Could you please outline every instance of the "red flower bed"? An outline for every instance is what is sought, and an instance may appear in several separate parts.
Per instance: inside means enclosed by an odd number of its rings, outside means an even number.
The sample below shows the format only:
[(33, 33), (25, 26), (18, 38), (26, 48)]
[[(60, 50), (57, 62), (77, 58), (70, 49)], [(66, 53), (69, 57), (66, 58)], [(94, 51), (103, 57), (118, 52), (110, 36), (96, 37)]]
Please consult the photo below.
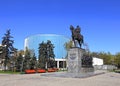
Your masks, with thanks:
[(36, 73), (36, 71), (35, 70), (31, 70), (27, 69), (29, 70), (25, 70), (26, 75), (27, 74)]
[(56, 71), (52, 68), (50, 68), (46, 71), (50, 72), (54, 72)]
[(52, 68), (56, 71), (60, 70), (57, 68), (56, 68)]
[(37, 69), (37, 72), (40, 73), (45, 73), (47, 71), (44, 69)]

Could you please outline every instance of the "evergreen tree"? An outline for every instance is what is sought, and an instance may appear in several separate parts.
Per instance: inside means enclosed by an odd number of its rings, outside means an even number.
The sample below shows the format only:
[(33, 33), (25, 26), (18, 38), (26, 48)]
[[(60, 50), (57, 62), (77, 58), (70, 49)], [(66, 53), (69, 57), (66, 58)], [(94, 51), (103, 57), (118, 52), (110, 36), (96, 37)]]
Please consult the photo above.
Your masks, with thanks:
[(11, 68), (10, 71), (11, 69), (14, 73), (16, 70), (16, 61), (18, 56), (17, 53), (17, 49), (15, 47), (13, 54), (10, 59), (11, 64)]
[(51, 68), (55, 67), (55, 58), (54, 49), (53, 51), (54, 47), (50, 40), (48, 40), (47, 43), (47, 49), (48, 61), (48, 67)]
[(3, 52), (4, 57), (3, 55), (5, 69), (6, 71), (6, 67), (10, 67), (10, 60), (13, 55), (13, 54), (16, 50), (17, 49), (13, 47), (13, 45), (14, 41), (10, 39), (14, 38), (11, 36), (10, 30), (11, 29), (7, 30), (5, 34), (3, 35), (5, 35), (2, 39), (2, 46), (6, 47), (5, 48)]
[(21, 53), (20, 53), (18, 57), (17, 56), (16, 65), (16, 69), (17, 71), (21, 71), (23, 69), (21, 69), (23, 65), (22, 61), (23, 63), (23, 57)]
[(47, 43), (41, 42), (43, 43), (39, 44), (39, 67), (41, 68), (45, 68), (43, 69), (48, 68), (53, 68), (55, 65), (55, 58), (53, 57), (55, 57), (53, 49), (54, 49), (54, 47), (52, 43), (50, 43), (52, 42), (48, 40)]
[(29, 49), (26, 47), (25, 54), (25, 56), (23, 58), (24, 62), (23, 60), (23, 70), (30, 69), (30, 61), (31, 57)]
[(2, 46), (1, 44), (0, 49), (0, 59), (3, 59), (5, 55), (4, 56), (5, 52), (5, 46)]
[(30, 64), (30, 69), (36, 69), (37, 60), (36, 59), (35, 52), (32, 58), (31, 56), (30, 62), (29, 66)]
[(46, 52), (46, 45), (43, 41), (40, 45), (39, 43), (39, 49), (38, 47), (39, 51), (39, 55), (38, 62), (39, 60), (38, 64), (38, 68), (40, 68), (45, 69), (46, 59), (46, 54), (45, 56)]

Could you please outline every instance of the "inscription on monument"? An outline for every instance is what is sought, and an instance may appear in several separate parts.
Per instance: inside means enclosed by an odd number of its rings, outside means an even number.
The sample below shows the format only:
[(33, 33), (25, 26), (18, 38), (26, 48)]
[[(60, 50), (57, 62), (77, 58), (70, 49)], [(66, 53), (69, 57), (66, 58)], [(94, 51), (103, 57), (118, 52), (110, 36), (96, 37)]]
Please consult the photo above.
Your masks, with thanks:
[(73, 54), (70, 54), (70, 59), (73, 60), (76, 58), (76, 54), (75, 53), (71, 53)]

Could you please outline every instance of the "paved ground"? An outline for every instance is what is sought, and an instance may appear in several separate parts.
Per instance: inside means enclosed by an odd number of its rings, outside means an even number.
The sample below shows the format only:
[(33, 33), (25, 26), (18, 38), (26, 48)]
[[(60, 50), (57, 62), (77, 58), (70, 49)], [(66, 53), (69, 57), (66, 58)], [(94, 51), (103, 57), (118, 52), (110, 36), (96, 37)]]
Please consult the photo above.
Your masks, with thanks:
[(20, 74), (15, 75), (5, 74), (0, 74), (0, 86), (120, 86), (120, 74), (118, 73), (114, 73), (110, 72), (108, 73), (103, 74), (95, 76), (94, 76), (87, 78), (66, 78), (54, 77), (50, 77), (40, 76), (40, 74), (28, 74), (18, 75)]

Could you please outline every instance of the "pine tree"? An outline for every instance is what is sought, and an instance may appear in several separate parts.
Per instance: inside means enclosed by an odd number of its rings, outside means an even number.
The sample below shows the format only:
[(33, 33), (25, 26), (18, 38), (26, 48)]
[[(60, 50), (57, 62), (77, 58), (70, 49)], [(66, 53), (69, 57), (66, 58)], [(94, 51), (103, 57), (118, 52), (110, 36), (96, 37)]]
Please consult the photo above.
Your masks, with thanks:
[(24, 58), (23, 65), (23, 70), (30, 69), (30, 63), (31, 55), (29, 50), (26, 46), (25, 55), (23, 58)]
[(39, 43), (39, 47), (38, 50), (39, 48), (39, 53), (38, 64), (38, 68), (39, 68), (45, 69), (46, 58), (45, 60), (46, 56), (45, 57), (46, 51), (45, 53), (46, 49), (46, 47), (45, 49), (46, 45), (43, 41), (40, 45)]
[(4, 57), (3, 55), (5, 69), (6, 71), (6, 67), (10, 67), (10, 60), (13, 55), (13, 54), (17, 49), (13, 47), (13, 45), (14, 41), (10, 39), (14, 38), (11, 36), (10, 30), (11, 29), (7, 30), (5, 34), (4, 33), (5, 36), (1, 39), (3, 39), (2, 42), (2, 46), (6, 47), (5, 48), (3, 52)]
[(48, 67), (51, 68), (55, 67), (55, 58), (54, 49), (53, 51), (54, 47), (50, 40), (48, 40), (47, 43), (47, 47), (48, 59), (48, 64), (49, 62)]
[(32, 58), (31, 56), (30, 63), (30, 69), (35, 69), (36, 67), (37, 62), (35, 54), (35, 52)]
[(39, 67), (44, 69), (47, 68), (53, 68), (55, 65), (55, 58), (53, 57), (55, 57), (53, 49), (54, 49), (54, 47), (50, 40), (48, 40), (47, 43), (41, 42), (43, 43), (39, 44), (39, 49), (38, 47), (39, 51)]
[(21, 53), (20, 53), (18, 57), (17, 56), (16, 65), (16, 69), (17, 71), (21, 71), (22, 69), (21, 70), (23, 63), (22, 64), (23, 60), (23, 57)]

